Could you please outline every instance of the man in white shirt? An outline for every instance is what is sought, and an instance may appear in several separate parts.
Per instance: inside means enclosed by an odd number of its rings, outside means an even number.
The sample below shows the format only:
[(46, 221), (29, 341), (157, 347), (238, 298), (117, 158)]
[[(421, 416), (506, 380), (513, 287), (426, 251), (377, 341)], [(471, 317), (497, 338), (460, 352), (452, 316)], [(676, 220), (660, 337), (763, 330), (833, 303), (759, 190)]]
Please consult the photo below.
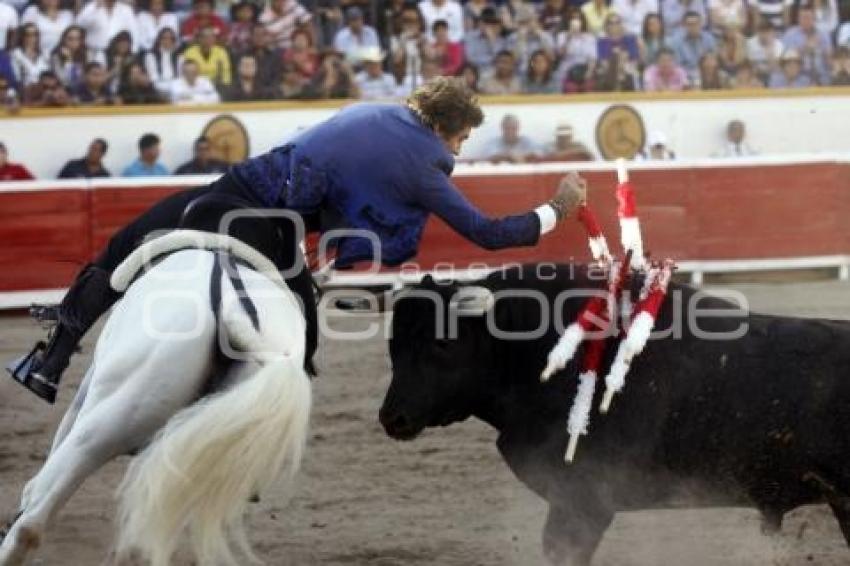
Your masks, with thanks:
[(182, 65), (182, 77), (172, 81), (170, 96), (172, 102), (176, 104), (188, 105), (197, 104), (214, 104), (220, 102), (220, 98), (219, 94), (209, 79), (200, 75), (199, 68), (196, 62), (192, 60), (185, 60)]
[(726, 141), (720, 150), (716, 152), (715, 157), (728, 158), (734, 158), (752, 156), (758, 153), (745, 141), (746, 129), (744, 123), (740, 120), (735, 119), (729, 122), (726, 129)]
[(611, 7), (613, 11), (620, 15), (624, 26), (627, 32), (640, 37), (642, 30), (643, 22), (647, 14), (652, 13), (659, 13), (659, 7), (658, 0), (613, 0)]
[(459, 3), (455, 0), (422, 0), (418, 5), (420, 11), (425, 21), (425, 29), (428, 34), (429, 39), (433, 40), (432, 30), (434, 22), (439, 20), (443, 20), (447, 22), (449, 39), (452, 42), (458, 42), (462, 41), (464, 33), (464, 26), (463, 11)]
[(365, 24), (362, 9), (356, 6), (352, 6), (347, 9), (346, 14), (347, 25), (338, 31), (334, 39), (334, 47), (338, 52), (343, 53), (348, 60), (355, 60), (359, 52), (369, 49), (375, 49), (379, 48), (379, 40), (375, 29)]
[(483, 146), (479, 154), (480, 158), (495, 163), (503, 162), (520, 163), (527, 161), (529, 157), (538, 156), (541, 152), (541, 147), (528, 137), (520, 135), (520, 123), (518, 117), (512, 114), (506, 114), (503, 118), (501, 124), (501, 135), (490, 139)]
[(128, 4), (114, 0), (91, 0), (78, 14), (76, 23), (86, 30), (86, 41), (88, 46), (101, 52), (105, 51), (111, 39), (121, 31), (128, 31), (131, 37), (133, 52), (138, 50), (138, 40), (139, 36), (137, 20), (132, 8)]
[(0, 0), (0, 49), (5, 49), (13, 47), (6, 45), (7, 41), (8, 32), (17, 28), (19, 24), (18, 12), (11, 6)]
[(359, 51), (359, 59), (363, 65), (363, 70), (356, 75), (355, 79), (361, 94), (361, 98), (365, 100), (372, 100), (387, 99), (396, 96), (398, 89), (394, 77), (390, 74), (383, 71), (382, 65), (385, 55), (378, 46)]

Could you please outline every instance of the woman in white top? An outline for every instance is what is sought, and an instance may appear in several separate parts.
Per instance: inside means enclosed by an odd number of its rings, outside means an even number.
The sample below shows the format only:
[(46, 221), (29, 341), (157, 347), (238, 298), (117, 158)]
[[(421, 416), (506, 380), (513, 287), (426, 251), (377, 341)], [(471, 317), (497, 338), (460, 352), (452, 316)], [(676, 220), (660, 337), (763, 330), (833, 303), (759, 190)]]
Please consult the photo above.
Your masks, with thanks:
[(50, 67), (67, 89), (71, 91), (77, 88), (83, 79), (83, 67), (90, 61), (104, 62), (103, 58), (94, 55), (87, 49), (85, 31), (80, 27), (72, 24), (62, 33), (59, 43), (50, 54)]
[(145, 54), (144, 65), (149, 76), (158, 91), (163, 94), (170, 93), (172, 82), (179, 77), (177, 33), (174, 29), (167, 27), (159, 31), (154, 42), (151, 50)]
[(147, 10), (143, 9), (137, 14), (139, 34), (139, 44), (143, 50), (150, 50), (153, 46), (156, 39), (160, 31), (165, 28), (170, 28), (174, 30), (179, 29), (177, 17), (174, 13), (166, 12), (166, 5), (165, 0), (149, 0), (147, 4)]
[(50, 53), (58, 44), (62, 34), (73, 22), (73, 14), (68, 10), (59, 9), (60, 0), (41, 0), (38, 5), (31, 5), (25, 10), (21, 19), (22, 23), (32, 23), (36, 25), (40, 33), (41, 49), (43, 53)]
[(566, 78), (571, 82), (582, 83), (594, 73), (597, 56), (597, 39), (588, 29), (588, 24), (585, 14), (579, 10), (573, 10), (570, 14), (567, 24), (567, 29), (558, 33), (556, 40), (556, 48), (560, 63), (556, 75), (561, 82)]
[(42, 51), (40, 44), (39, 31), (35, 24), (29, 23), (22, 25), (18, 32), (18, 43), (11, 56), (13, 68), (18, 82), (25, 87), (38, 82), (41, 73), (49, 69), (48, 59)]

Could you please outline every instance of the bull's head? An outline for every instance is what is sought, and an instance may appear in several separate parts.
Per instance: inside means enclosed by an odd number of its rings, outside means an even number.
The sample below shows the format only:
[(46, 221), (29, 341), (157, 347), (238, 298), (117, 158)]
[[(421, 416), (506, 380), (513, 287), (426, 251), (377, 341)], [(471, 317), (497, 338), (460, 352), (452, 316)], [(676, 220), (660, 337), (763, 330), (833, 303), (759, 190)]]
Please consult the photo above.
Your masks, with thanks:
[(492, 375), (493, 364), (492, 340), (486, 329), (485, 316), (493, 303), (493, 294), (489, 289), (479, 286), (462, 286), (455, 284), (436, 284), (429, 276), (420, 285), (403, 293), (395, 300), (391, 338), (389, 345), (393, 374), (390, 386), (379, 414), (380, 420), (388, 435), (397, 439), (412, 439), (426, 427), (447, 425), (469, 417), (480, 399), (488, 375)]

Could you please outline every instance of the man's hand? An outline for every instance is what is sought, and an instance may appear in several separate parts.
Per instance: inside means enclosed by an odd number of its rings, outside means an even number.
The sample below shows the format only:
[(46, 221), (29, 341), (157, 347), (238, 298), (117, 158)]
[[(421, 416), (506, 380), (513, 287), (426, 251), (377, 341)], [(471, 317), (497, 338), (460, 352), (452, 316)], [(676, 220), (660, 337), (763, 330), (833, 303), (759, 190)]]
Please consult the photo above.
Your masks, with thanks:
[(562, 178), (554, 196), (548, 203), (554, 209), (559, 220), (561, 220), (573, 212), (578, 206), (586, 203), (587, 193), (587, 182), (575, 172), (570, 172)]

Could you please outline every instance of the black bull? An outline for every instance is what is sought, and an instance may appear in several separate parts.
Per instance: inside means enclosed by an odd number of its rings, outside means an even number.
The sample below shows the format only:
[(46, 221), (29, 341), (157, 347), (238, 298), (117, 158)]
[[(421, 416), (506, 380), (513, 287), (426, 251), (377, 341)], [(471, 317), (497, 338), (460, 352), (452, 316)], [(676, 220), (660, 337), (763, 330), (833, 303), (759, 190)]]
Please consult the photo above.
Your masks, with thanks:
[[(695, 306), (716, 316), (701, 316), (694, 326), (684, 319), (680, 336), (652, 340), (632, 364), (623, 393), (616, 395), (610, 412), (601, 416), (597, 409), (605, 386), (602, 378), (597, 386), (588, 434), (581, 439), (575, 463), (565, 465), (566, 421), (576, 390), (578, 369), (574, 361), (544, 385), (538, 378), (558, 335), (551, 322), (541, 337), (524, 341), (491, 334), (486, 321), (502, 331), (514, 332), (538, 328), (542, 317), (539, 299), (501, 296), (486, 315), (457, 316), (457, 339), (447, 337), (436, 328), (450, 319), (451, 299), (461, 286), (425, 279), (414, 294), (396, 300), (390, 344), (393, 377), (379, 416), (389, 436), (410, 440), (426, 427), (443, 426), (475, 416), (498, 429), (498, 449), (515, 475), (550, 504), (542, 540), (546, 555), (553, 563), (588, 564), (616, 511), (673, 505), (739, 505), (756, 507), (763, 515), (765, 531), (780, 529), (783, 514), (805, 503), (828, 502), (850, 544), (850, 322), (819, 320), (729, 312), (736, 305), (673, 283), (655, 328), (664, 331)], [(530, 290), (544, 294), (553, 315), (556, 295), (570, 289), (603, 289), (604, 282), (591, 280), (585, 270), (560, 265), (553, 276), (528, 267), (495, 274), (476, 284), (494, 291)], [(584, 299), (575, 298), (559, 307), (567, 324), (574, 320)], [(747, 332), (735, 339), (718, 340), (697, 336), (701, 333), (741, 332), (741, 324)], [(610, 339), (600, 379), (613, 358), (617, 341)]]

